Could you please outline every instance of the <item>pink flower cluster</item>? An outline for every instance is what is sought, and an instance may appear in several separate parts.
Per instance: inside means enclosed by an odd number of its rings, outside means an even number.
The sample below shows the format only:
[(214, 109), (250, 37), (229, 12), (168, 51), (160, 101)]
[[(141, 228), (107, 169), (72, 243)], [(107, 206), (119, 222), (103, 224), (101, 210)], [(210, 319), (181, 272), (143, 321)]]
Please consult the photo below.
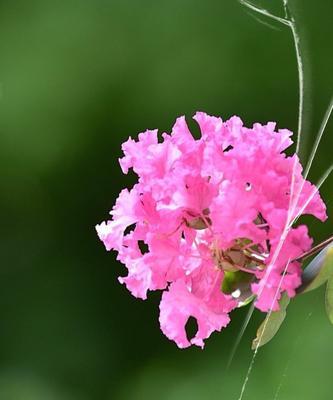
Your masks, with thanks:
[[(201, 138), (196, 140), (190, 133), (184, 117), (178, 118), (170, 134), (163, 133), (159, 141), (157, 129), (138, 134), (138, 142), (130, 138), (122, 146), (124, 157), (120, 159), (121, 170), (126, 174), (131, 167), (138, 176), (138, 183), (130, 190), (122, 190), (111, 212), (112, 219), (97, 225), (96, 229), (107, 250), (118, 251), (118, 260), (126, 266), (128, 275), (119, 279), (135, 297), (146, 299), (148, 290), (163, 290), (160, 306), (160, 325), (164, 334), (182, 349), (192, 344), (203, 347), (204, 341), (214, 331), (219, 331), (228, 324), (230, 311), (244, 304), (245, 300), (254, 298), (256, 308), (266, 312), (279, 309), (279, 299), (284, 291), (291, 298), (300, 284), (301, 267), (299, 262), (289, 262), (311, 247), (312, 241), (304, 224), (290, 229), (281, 248), (280, 240), (285, 227), (290, 207), (292, 176), (294, 171), (294, 191), (299, 197), (293, 213), (311, 214), (322, 220), (326, 219), (325, 205), (313, 185), (302, 178), (302, 168), (296, 155), (288, 158), (283, 151), (291, 145), (291, 132), (285, 129), (275, 130), (275, 123), (254, 124), (252, 128), (245, 128), (239, 117), (233, 117), (227, 121), (199, 112), (193, 117), (201, 129)], [(186, 323), (190, 317), (196, 318), (198, 330), (193, 338), (187, 338)]]

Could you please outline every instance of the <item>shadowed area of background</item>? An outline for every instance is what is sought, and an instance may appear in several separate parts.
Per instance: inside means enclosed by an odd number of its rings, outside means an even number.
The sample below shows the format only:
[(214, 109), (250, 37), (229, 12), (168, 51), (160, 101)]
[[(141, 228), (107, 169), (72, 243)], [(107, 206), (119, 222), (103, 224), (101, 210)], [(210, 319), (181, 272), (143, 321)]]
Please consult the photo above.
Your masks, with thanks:
[[(212, 334), (204, 351), (197, 349), (180, 350), (163, 336), (158, 325), (159, 293), (152, 293), (146, 302), (134, 299), (116, 279), (125, 270), (97, 239), (93, 225), (106, 219), (119, 191), (134, 182), (134, 174), (124, 177), (118, 165), (121, 142), (147, 128), (169, 131), (177, 115), (185, 115), (196, 136), (199, 128), (189, 119), (197, 109), (226, 119), (235, 114), (241, 116), (245, 123), (277, 121), (279, 127), (296, 130), (298, 102), (296, 61), (290, 31), (274, 24), (276, 30), (259, 23), (236, 1), (206, 0), (140, 0), (30, 1), (2, 0), (0, 4), (0, 85), (1, 254), (0, 281), (0, 398), (7, 400), (47, 400), (236, 399), (252, 355), (250, 343), (262, 318), (258, 311), (252, 319), (229, 371), (224, 370), (229, 354), (247, 310), (236, 310), (232, 315), (232, 323), (224, 332)], [(333, 328), (324, 315), (324, 292), (320, 290), (299, 297), (289, 306), (287, 319), (276, 338), (259, 353), (250, 378), (245, 399), (272, 400), (278, 389), (278, 398), (287, 400), (331, 399)], [(333, 90), (332, 25), (333, 3), (329, 0), (314, 2), (292, 1), (306, 45), (306, 76), (308, 95), (306, 106), (308, 151)], [(308, 218), (311, 231), (317, 242), (332, 233), (333, 190), (331, 178), (321, 189), (331, 217), (325, 225)], [(317, 157), (310, 177), (316, 181), (331, 162), (333, 141), (331, 121)], [(275, 12), (283, 12), (274, 1)]]

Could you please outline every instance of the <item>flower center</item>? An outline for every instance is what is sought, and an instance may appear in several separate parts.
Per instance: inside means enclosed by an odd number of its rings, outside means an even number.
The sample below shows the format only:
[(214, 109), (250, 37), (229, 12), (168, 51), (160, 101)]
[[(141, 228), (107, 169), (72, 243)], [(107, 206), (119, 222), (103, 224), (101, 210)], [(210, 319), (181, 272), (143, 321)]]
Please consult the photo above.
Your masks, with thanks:
[(218, 269), (231, 272), (240, 271), (248, 272), (253, 274), (257, 270), (263, 270), (265, 267), (265, 260), (267, 256), (264, 252), (262, 246), (253, 243), (250, 239), (244, 238), (237, 238), (233, 246), (225, 250), (220, 249), (213, 245), (212, 255), (214, 262)]

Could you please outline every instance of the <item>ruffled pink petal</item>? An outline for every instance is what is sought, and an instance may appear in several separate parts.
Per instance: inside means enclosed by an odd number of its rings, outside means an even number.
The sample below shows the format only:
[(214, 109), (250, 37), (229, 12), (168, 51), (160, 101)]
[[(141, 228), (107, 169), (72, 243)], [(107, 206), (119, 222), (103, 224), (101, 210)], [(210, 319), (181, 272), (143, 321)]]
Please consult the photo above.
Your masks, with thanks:
[(135, 188), (130, 191), (124, 188), (121, 192), (113, 208), (110, 213), (112, 215), (113, 219), (106, 222), (102, 222), (100, 225), (96, 225), (96, 230), (100, 239), (104, 244), (107, 250), (118, 249), (121, 247), (125, 229), (139, 220), (134, 211), (137, 206), (138, 198), (138, 194)]
[[(160, 321), (163, 332), (181, 348), (194, 344), (202, 347), (206, 338), (214, 331), (223, 328), (229, 321), (228, 313), (237, 306), (237, 300), (221, 293), (221, 283), (224, 278), (223, 263), (217, 261), (219, 252), (228, 250), (240, 239), (251, 240), (265, 263), (259, 268), (251, 263), (250, 268), (255, 268), (252, 292), (256, 295), (255, 306), (265, 312), (279, 309), (279, 300), (284, 292), (291, 298), (300, 284), (301, 268), (299, 263), (294, 260), (311, 247), (312, 241), (305, 226), (294, 227), (292, 223), (285, 236), (286, 222), (291, 223), (303, 214), (310, 214), (323, 221), (327, 218), (325, 205), (315, 187), (302, 176), (302, 167), (296, 155), (290, 157), (282, 152), (291, 144), (291, 132), (285, 129), (277, 130), (274, 121), (263, 124), (256, 123), (250, 128), (245, 127), (241, 119), (235, 116), (226, 121), (199, 111), (194, 117), (200, 128), (202, 138), (194, 139), (189, 130), (184, 117), (178, 118), (170, 134), (164, 132), (159, 143), (156, 129), (139, 134), (138, 140), (129, 139), (122, 146), (124, 157), (119, 160), (125, 174), (131, 167), (138, 176), (138, 182), (130, 191), (126, 189), (121, 192), (111, 213), (112, 219), (95, 227), (107, 250), (115, 249), (118, 253), (117, 259), (123, 263), (128, 272), (120, 280), (134, 296), (145, 299), (149, 290), (164, 290), (160, 307)], [(198, 330), (194, 338), (186, 338), (185, 324), (191, 316), (197, 320)], [(143, 244), (147, 247), (145, 251), (141, 250)], [(244, 269), (244, 265), (232, 267)]]
[(124, 173), (126, 174), (130, 168), (138, 169), (144, 162), (144, 158), (148, 148), (152, 145), (157, 144), (158, 141), (157, 136), (157, 130), (146, 130), (148, 131), (139, 134), (138, 137), (139, 140), (137, 142), (130, 138), (122, 145), (122, 149), (124, 153), (124, 157), (119, 160), (120, 165)]
[[(160, 305), (160, 318), (159, 318), (161, 329), (166, 336), (171, 340), (175, 341), (179, 348), (185, 348), (193, 344), (203, 348), (205, 339), (209, 337), (213, 331), (219, 331), (229, 323), (230, 319), (227, 313), (220, 313), (218, 314), (211, 310), (203, 300), (197, 297), (192, 293), (183, 280), (179, 280), (171, 284), (169, 290), (163, 293)], [(188, 320), (191, 316), (197, 320), (198, 330), (195, 336), (189, 340), (186, 334), (185, 326)]]

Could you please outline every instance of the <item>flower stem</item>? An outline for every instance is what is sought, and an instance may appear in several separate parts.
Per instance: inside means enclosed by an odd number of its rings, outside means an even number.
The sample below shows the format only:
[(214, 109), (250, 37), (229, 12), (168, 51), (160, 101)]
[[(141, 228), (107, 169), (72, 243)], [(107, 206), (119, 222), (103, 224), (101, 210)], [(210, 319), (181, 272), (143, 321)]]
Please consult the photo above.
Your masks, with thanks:
[(296, 258), (292, 260), (292, 262), (297, 261), (302, 261), (311, 256), (315, 254), (319, 251), (321, 250), (328, 245), (333, 242), (333, 234), (332, 236), (312, 248), (306, 252), (302, 254)]

